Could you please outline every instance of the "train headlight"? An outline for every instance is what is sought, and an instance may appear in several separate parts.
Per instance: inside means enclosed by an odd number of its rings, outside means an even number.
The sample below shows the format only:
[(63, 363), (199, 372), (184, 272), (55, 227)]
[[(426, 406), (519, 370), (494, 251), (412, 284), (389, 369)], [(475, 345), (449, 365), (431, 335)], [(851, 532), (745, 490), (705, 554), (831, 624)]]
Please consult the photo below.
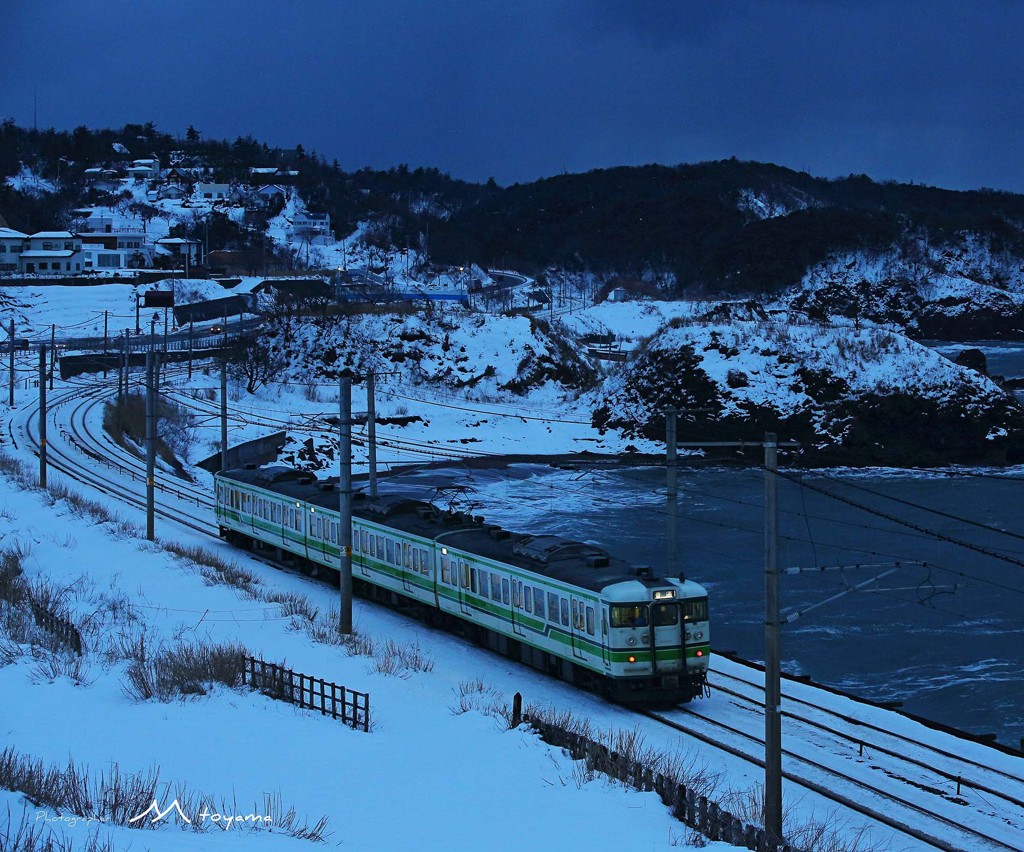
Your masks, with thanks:
[(692, 639), (692, 636), (690, 632), (688, 630), (685, 635), (686, 640), (688, 640), (688, 641)]
[(629, 663), (635, 663), (636, 661), (636, 657), (631, 655), (627, 658)]
[(699, 640), (703, 638), (704, 635), (702, 631), (698, 631), (695, 635), (695, 638)]
[(635, 645), (636, 643), (636, 638), (633, 636), (631, 636), (627, 638), (627, 644), (631, 645)]

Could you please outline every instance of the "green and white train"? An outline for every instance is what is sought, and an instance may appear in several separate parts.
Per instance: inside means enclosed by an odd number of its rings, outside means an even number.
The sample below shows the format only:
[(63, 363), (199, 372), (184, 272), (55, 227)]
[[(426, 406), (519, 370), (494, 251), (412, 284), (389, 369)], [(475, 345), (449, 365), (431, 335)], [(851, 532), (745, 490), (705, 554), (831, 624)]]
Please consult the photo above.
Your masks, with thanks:
[[(358, 492), (353, 496), (352, 567), (354, 589), (365, 596), (416, 608), (427, 620), (452, 628), (501, 653), (625, 703), (650, 704), (688, 700), (706, 691), (710, 646), (707, 593), (701, 585), (681, 578), (657, 577), (650, 568), (632, 566), (596, 546), (556, 536), (511, 533), (480, 518), (442, 510), (428, 503), (392, 493), (371, 499)], [(216, 512), (221, 536), (237, 545), (269, 552), (270, 557), (337, 584), (340, 559), (337, 481), (319, 482), (309, 474), (288, 467), (223, 471), (216, 476)]]

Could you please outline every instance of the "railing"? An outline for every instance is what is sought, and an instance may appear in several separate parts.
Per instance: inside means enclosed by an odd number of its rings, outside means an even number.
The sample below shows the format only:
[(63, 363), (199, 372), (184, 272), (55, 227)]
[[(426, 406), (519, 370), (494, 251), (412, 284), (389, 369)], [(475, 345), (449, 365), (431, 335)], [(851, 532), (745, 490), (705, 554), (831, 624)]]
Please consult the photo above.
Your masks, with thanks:
[(69, 647), (78, 655), (82, 655), (82, 639), (79, 631), (70, 621), (47, 610), (35, 601), (31, 601), (31, 607), (36, 625)]
[(370, 721), (370, 694), (355, 691), (334, 683), (296, 672), (278, 665), (249, 657), (246, 661), (243, 679), (246, 684), (272, 698), (331, 716), (356, 730), (369, 731)]
[(609, 750), (606, 746), (525, 713), (522, 719), (536, 730), (544, 741), (557, 747), (565, 748), (574, 760), (585, 760), (588, 769), (604, 774), (638, 790), (656, 793), (677, 819), (709, 838), (757, 852), (796, 852), (791, 846), (774, 840), (761, 828), (746, 824), (705, 797), (644, 765)]

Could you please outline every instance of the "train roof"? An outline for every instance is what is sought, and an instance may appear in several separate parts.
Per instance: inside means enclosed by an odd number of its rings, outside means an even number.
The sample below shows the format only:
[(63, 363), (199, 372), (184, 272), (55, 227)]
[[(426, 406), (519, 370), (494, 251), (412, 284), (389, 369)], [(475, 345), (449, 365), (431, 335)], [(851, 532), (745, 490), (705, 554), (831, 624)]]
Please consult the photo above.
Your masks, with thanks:
[[(361, 492), (354, 492), (352, 513), (355, 517), (384, 524), (390, 527), (499, 562), (511, 565), (596, 592), (616, 583), (638, 583), (648, 589), (667, 585), (681, 586), (683, 581), (673, 578), (658, 578), (650, 568), (632, 565), (611, 555), (600, 546), (553, 535), (531, 535), (511, 532), (485, 522), (482, 517), (445, 511), (427, 502), (396, 493), (383, 494), (372, 500)], [(268, 490), (289, 498), (332, 510), (338, 510), (337, 478), (318, 480), (311, 474), (291, 468), (271, 467), (260, 469), (238, 469), (221, 472), (220, 476)], [(686, 582), (686, 592), (695, 593), (700, 587)]]

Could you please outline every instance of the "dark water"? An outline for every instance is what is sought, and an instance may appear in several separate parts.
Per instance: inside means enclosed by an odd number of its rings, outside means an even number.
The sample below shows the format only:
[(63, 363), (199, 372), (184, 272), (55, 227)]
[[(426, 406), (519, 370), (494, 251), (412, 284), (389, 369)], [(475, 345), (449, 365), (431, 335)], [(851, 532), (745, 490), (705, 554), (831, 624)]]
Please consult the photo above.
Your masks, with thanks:
[[(874, 700), (903, 701), (905, 710), (977, 733), (994, 733), (1006, 744), (1019, 745), (1024, 729), (1024, 470), (952, 475), (889, 471), (801, 473), (804, 483), (916, 526), (917, 530), (784, 479), (779, 482), (781, 566), (866, 566), (787, 576), (782, 581), (782, 614), (803, 610), (891, 568), (892, 561), (928, 563), (905, 566), (865, 588), (812, 611), (782, 629), (784, 669)], [(666, 512), (663, 471), (652, 469), (581, 472), (554, 471), (538, 466), (514, 466), (506, 470), (429, 472), (404, 479), (424, 486), (424, 495), (444, 505), (451, 500), (513, 530), (554, 532), (599, 543), (623, 558), (664, 571), (666, 564)], [(710, 593), (714, 647), (734, 650), (748, 659), (764, 659), (763, 474), (749, 469), (705, 468), (681, 471), (678, 534), (680, 563), (687, 576), (705, 585)], [(890, 496), (946, 513), (949, 517), (896, 502)], [(438, 484), (456, 489), (436, 492)]]

